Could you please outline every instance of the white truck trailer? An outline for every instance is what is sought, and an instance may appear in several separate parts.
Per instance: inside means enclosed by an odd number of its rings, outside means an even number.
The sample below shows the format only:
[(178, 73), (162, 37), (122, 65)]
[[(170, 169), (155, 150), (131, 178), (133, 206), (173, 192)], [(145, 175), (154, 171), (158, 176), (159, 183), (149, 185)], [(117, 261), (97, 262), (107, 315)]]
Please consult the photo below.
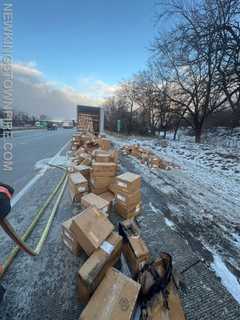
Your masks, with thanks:
[(90, 106), (78, 105), (77, 108), (77, 127), (78, 131), (83, 132), (91, 132), (97, 135), (98, 134), (103, 134), (104, 130), (104, 109), (101, 107), (94, 107)]

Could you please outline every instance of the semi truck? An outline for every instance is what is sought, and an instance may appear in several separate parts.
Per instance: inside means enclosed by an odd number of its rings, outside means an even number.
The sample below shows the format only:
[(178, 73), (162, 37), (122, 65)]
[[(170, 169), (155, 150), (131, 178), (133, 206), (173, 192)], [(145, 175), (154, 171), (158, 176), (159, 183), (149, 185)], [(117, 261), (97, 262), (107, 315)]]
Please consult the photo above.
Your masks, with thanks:
[(99, 134), (103, 134), (104, 130), (104, 109), (101, 107), (92, 106), (78, 105), (77, 108), (77, 130), (81, 132), (91, 132), (97, 135)]

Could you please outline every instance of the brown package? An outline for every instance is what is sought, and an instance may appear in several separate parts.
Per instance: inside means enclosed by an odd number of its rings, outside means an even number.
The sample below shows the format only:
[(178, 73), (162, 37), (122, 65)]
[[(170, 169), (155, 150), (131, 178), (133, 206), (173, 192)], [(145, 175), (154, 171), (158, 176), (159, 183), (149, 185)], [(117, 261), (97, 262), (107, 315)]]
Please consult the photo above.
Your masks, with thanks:
[(118, 190), (124, 192), (133, 192), (140, 189), (141, 187), (141, 176), (139, 175), (134, 174), (130, 172), (127, 172), (123, 174), (116, 177), (116, 182)]
[(133, 206), (129, 207), (128, 207), (120, 202), (116, 202), (115, 205), (115, 209), (117, 214), (118, 214), (125, 219), (129, 219), (134, 217), (140, 214), (141, 208), (141, 202)]
[(90, 297), (98, 286), (102, 280), (105, 274), (109, 268), (115, 265), (120, 257), (121, 251), (122, 242), (122, 238), (117, 232), (113, 232), (91, 256), (87, 260), (81, 267), (78, 274), (78, 286), (79, 296), (82, 303), (87, 303)]
[(117, 270), (111, 267), (106, 274), (106, 275), (91, 298), (88, 304), (82, 313), (79, 320), (91, 320), (95, 319), (100, 320), (131, 320), (133, 316), (136, 304), (140, 289), (140, 285)]
[(124, 242), (123, 247), (123, 253), (127, 261), (131, 271), (134, 277), (139, 271), (140, 271), (145, 264), (149, 261), (150, 255), (149, 251), (145, 243), (140, 236), (130, 236), (127, 241)]
[(112, 162), (105, 163), (97, 162), (93, 162), (92, 165), (92, 172), (93, 176), (97, 176), (102, 177), (100, 176), (107, 177), (111, 177), (115, 176), (117, 171), (117, 167), (116, 163)]
[(62, 226), (62, 239), (64, 243), (68, 248), (75, 256), (79, 256), (81, 251), (81, 247), (80, 246), (76, 240), (73, 233), (71, 232), (70, 227), (72, 222), (72, 218), (63, 223)]
[(118, 202), (130, 208), (134, 206), (140, 202), (141, 202), (141, 191), (139, 190), (132, 193), (129, 193), (125, 192), (117, 191), (116, 196), (116, 201), (118, 204)]
[(83, 208), (87, 208), (93, 206), (94, 206), (99, 210), (105, 214), (107, 214), (110, 203), (110, 202), (97, 195), (93, 193), (88, 193), (88, 194), (83, 197), (82, 197), (81, 201), (81, 205)]
[(94, 207), (89, 207), (79, 214), (73, 218), (70, 228), (79, 244), (84, 251), (90, 256), (102, 243), (106, 238), (110, 235), (114, 228), (113, 224), (109, 221), (107, 217), (96, 208)]

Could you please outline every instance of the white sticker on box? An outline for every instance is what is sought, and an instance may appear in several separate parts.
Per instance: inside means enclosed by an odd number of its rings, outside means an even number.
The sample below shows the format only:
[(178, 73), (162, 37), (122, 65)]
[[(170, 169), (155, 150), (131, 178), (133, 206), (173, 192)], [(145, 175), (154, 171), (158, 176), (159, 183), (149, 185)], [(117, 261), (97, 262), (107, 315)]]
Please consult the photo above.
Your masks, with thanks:
[(121, 201), (126, 202), (126, 198), (123, 196), (119, 194), (117, 194), (117, 199)]
[(114, 246), (110, 243), (108, 241), (104, 241), (101, 245), (100, 248), (105, 252), (110, 255), (113, 251), (114, 250)]
[(101, 209), (102, 212), (106, 214), (108, 210), (108, 207), (105, 207)]
[(117, 181), (117, 183), (120, 187), (127, 188), (127, 184), (120, 181)]

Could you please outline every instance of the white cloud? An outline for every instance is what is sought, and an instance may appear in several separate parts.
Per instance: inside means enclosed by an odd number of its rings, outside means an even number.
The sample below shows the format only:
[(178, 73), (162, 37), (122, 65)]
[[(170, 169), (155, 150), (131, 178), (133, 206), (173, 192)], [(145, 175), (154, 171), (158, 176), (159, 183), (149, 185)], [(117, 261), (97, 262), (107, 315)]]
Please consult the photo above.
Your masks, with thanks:
[(76, 104), (100, 105), (105, 97), (113, 94), (116, 89), (116, 85), (109, 85), (103, 81), (92, 78), (84, 78), (80, 79), (78, 84), (79, 90), (67, 85), (61, 85), (54, 81), (47, 80), (43, 73), (37, 68), (37, 64), (33, 61), (26, 63), (19, 62), (12, 65), (14, 77), (14, 88), (13, 92), (14, 98), (14, 109), (26, 112), (38, 116), (41, 114), (45, 114), (51, 118), (74, 119), (76, 114)]

